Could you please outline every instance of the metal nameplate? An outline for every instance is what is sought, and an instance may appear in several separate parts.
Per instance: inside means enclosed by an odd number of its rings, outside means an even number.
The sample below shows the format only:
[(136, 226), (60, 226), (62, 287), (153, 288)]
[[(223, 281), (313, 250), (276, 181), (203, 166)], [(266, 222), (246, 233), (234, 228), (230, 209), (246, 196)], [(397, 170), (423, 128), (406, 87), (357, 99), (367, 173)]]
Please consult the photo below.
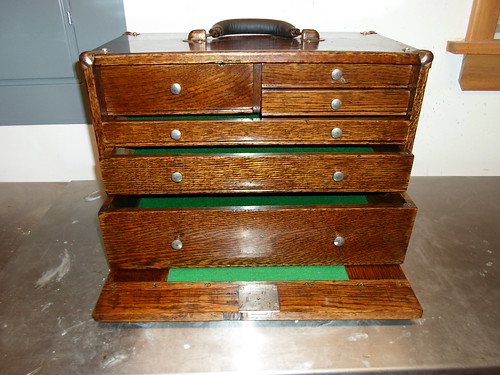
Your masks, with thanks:
[(252, 284), (248, 285), (239, 286), (239, 313), (247, 313), (249, 318), (253, 317), (258, 318), (264, 318), (273, 314), (271, 313), (280, 311), (278, 289), (276, 285), (260, 284)]

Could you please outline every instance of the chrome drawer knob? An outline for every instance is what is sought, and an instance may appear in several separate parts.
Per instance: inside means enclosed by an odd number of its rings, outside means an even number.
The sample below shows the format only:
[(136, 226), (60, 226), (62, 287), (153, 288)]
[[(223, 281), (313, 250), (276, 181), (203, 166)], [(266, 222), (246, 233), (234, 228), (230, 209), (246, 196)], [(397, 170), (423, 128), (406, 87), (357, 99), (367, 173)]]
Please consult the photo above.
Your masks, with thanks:
[(337, 98), (338, 99), (333, 99), (331, 103), (331, 108), (335, 110), (337, 110), (341, 108), (342, 106), (342, 102), (341, 100)]
[(172, 249), (177, 250), (178, 250), (182, 249), (183, 245), (182, 241), (178, 238), (173, 241), (172, 241), (171, 245)]
[(174, 172), (171, 176), (172, 181), (178, 183), (182, 181), (183, 177), (183, 175), (179, 172)]
[(331, 76), (333, 80), (339, 80), (343, 77), (343, 73), (342, 70), (337, 68), (332, 71)]
[(340, 128), (333, 128), (331, 132), (331, 136), (334, 138), (340, 138), (342, 135), (342, 129)]
[(334, 245), (338, 247), (343, 246), (345, 243), (345, 239), (341, 236), (337, 235), (334, 239)]
[(333, 176), (334, 181), (339, 182), (343, 180), (345, 176), (343, 172), (338, 171), (334, 173)]
[(170, 89), (171, 93), (175, 95), (180, 94), (180, 93), (182, 89), (180, 84), (178, 83), (173, 83), (170, 87)]
[(180, 140), (182, 136), (182, 134), (180, 130), (179, 129), (175, 129), (171, 131), (170, 135), (173, 140)]

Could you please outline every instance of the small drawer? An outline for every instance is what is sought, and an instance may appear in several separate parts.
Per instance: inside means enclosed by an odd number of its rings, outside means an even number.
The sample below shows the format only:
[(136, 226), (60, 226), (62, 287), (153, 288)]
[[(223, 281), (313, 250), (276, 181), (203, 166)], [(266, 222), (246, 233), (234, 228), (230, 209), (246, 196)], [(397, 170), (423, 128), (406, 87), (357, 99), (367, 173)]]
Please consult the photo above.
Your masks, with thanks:
[(292, 63), (288, 64), (264, 64), (262, 70), (262, 85), (266, 88), (310, 88), (355, 87), (394, 87), (407, 86), (410, 84), (412, 76), (412, 65), (370, 64), (303, 64)]
[(262, 97), (262, 114), (265, 116), (278, 116), (295, 115), (314, 116), (339, 116), (386, 115), (406, 115), (407, 113), (410, 96), (410, 91), (405, 89), (388, 89), (386, 90), (374, 89), (372, 90), (263, 90)]
[(104, 205), (99, 216), (109, 262), (112, 268), (153, 268), (235, 266), (296, 265), (396, 264), (403, 262), (417, 209), (407, 196), (395, 193), (362, 195), (354, 194), (333, 195), (323, 194), (307, 195), (181, 196), (140, 197), (122, 196), (111, 197)]
[(137, 149), (117, 149), (101, 161), (101, 169), (106, 191), (111, 194), (160, 194), (183, 193), (236, 192), (308, 192), (333, 191), (390, 192), (406, 190), (413, 161), (413, 154), (400, 151), (398, 147), (331, 147), (327, 146), (305, 147), (264, 147), (200, 147)]
[(157, 146), (240, 145), (251, 143), (263, 145), (268, 144), (405, 144), (409, 126), (409, 120), (389, 118), (341, 119), (307, 118), (247, 118), (209, 118), (201, 115), (197, 120), (190, 116), (183, 118), (179, 116), (162, 117), (116, 120), (103, 122), (102, 126), (104, 139), (108, 146), (138, 147)]
[(141, 115), (183, 113), (214, 113), (237, 112), (252, 112), (254, 105), (253, 68), (251, 64), (187, 64), (183, 65), (158, 65), (104, 66), (99, 69), (100, 83), (107, 115)]

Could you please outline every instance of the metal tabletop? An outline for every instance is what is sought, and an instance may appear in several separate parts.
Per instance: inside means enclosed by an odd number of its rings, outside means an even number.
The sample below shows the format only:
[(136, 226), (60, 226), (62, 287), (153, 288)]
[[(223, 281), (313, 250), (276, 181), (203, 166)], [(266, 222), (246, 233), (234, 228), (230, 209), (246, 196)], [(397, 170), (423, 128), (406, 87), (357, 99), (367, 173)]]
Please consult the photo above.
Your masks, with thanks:
[(151, 374), (190, 373), (307, 374), (365, 373), (402, 374), (413, 373), (500, 374), (500, 185), (500, 177), (413, 177), (408, 190), (419, 210), (403, 268), (424, 310), (423, 319), (399, 321), (380, 320), (251, 322), (247, 321), (173, 323), (96, 323), (90, 315), (108, 272), (97, 216), (104, 194), (98, 181), (72, 182), (68, 184), (0, 184), (1, 225), (0, 250), (0, 370), (2, 374)]

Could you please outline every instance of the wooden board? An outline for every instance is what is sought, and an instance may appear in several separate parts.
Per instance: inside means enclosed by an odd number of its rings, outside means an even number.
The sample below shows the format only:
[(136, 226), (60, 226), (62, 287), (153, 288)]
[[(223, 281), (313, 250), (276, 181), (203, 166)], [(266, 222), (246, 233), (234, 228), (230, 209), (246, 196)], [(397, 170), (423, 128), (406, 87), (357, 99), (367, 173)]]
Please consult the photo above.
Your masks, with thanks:
[[(200, 321), (223, 320), (313, 320), (340, 319), (413, 319), (421, 317), (422, 310), (409, 284), (399, 266), (366, 266), (352, 268), (346, 267), (351, 279), (347, 281), (281, 281), (247, 282), (164, 282), (168, 270), (154, 270), (154, 275), (157, 279), (153, 281), (149, 270), (131, 272), (118, 270), (112, 271), (104, 286), (94, 312), (94, 318), (99, 321), (117, 322), (122, 321)], [(242, 312), (240, 308), (239, 293), (240, 289), (249, 286), (257, 288), (262, 285), (276, 287), (279, 298), (279, 308), (274, 311), (264, 311)]]

